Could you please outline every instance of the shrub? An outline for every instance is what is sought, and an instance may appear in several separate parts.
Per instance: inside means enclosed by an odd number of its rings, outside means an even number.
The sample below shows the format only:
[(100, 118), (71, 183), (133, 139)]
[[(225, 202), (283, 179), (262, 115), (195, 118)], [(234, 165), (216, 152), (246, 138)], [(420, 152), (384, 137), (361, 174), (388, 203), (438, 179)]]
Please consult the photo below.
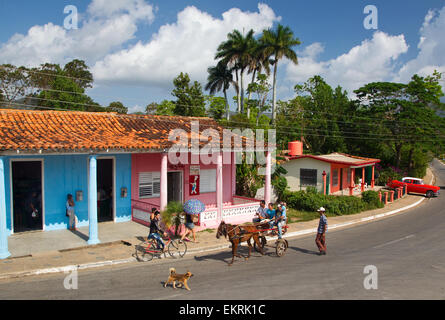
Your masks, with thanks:
[(380, 208), (384, 206), (382, 202), (380, 201), (378, 192), (370, 190), (362, 193), (362, 200), (366, 203), (367, 203), (369, 207), (371, 207)]
[(301, 211), (314, 212), (320, 207), (325, 207), (327, 213), (335, 215), (346, 215), (358, 213), (363, 211), (382, 207), (383, 205), (379, 200), (377, 192), (372, 191), (368, 191), (363, 198), (348, 196), (340, 196), (324, 195), (320, 193), (316, 193), (312, 190), (307, 190), (305, 191), (290, 192), (288, 191), (284, 192), (283, 197), (284, 201), (287, 202), (289, 208), (292, 208)]

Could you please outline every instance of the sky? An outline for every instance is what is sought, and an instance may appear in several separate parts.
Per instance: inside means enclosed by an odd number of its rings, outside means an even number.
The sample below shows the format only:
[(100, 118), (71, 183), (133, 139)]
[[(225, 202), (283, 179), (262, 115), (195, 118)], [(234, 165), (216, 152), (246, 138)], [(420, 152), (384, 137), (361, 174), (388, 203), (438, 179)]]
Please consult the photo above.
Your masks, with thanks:
[[(172, 99), (173, 79), (181, 72), (186, 72), (205, 87), (208, 67), (216, 64), (214, 57), (217, 47), (234, 28), (246, 32), (252, 28), (258, 37), (264, 29), (273, 28), (279, 23), (290, 27), (302, 44), (295, 47), (300, 62), (296, 65), (286, 60), (279, 61), (278, 69), (277, 94), (279, 99), (289, 99), (295, 96), (293, 86), (319, 74), (333, 87), (340, 85), (352, 95), (354, 90), (367, 83), (377, 81), (390, 81), (407, 82), (415, 73), (425, 76), (436, 70), (445, 73), (445, 1), (433, 0), (418, 1), (384, 0), (312, 0), (223, 1), (203, 0), (199, 1), (171, 0), (156, 1), (140, 0), (54, 0), (31, 1), (16, 0), (0, 0), (0, 64), (9, 63), (16, 65), (35, 66), (45, 62), (64, 64), (75, 58), (85, 60), (95, 78), (94, 87), (87, 92), (94, 100), (105, 106), (114, 101), (122, 101), (132, 112), (144, 110), (148, 103)], [(377, 29), (365, 28), (364, 21), (370, 13), (363, 13), (366, 5), (373, 5), (377, 10)], [(71, 11), (64, 12), (65, 6), (74, 6), (78, 14), (78, 29), (70, 29), (64, 22), (71, 22)], [(228, 95), (236, 95), (232, 89)]]

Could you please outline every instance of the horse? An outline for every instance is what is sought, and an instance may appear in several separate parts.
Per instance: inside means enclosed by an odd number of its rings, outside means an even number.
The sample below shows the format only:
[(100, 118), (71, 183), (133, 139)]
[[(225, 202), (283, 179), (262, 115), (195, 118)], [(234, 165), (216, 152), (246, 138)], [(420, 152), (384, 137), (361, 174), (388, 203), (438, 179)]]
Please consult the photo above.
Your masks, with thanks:
[(247, 257), (245, 257), (245, 260), (248, 260), (250, 256), (252, 247), (250, 240), (253, 238), (259, 249), (261, 254), (264, 255), (259, 239), (259, 233), (258, 229), (256, 225), (236, 225), (226, 224), (223, 220), (219, 226), (217, 230), (216, 237), (218, 240), (223, 235), (227, 240), (227, 236), (232, 245), (232, 260), (229, 264), (230, 267), (233, 264), (235, 256), (237, 257), (241, 257), (237, 252), (238, 246), (244, 241), (246, 241), (249, 247), (249, 252)]

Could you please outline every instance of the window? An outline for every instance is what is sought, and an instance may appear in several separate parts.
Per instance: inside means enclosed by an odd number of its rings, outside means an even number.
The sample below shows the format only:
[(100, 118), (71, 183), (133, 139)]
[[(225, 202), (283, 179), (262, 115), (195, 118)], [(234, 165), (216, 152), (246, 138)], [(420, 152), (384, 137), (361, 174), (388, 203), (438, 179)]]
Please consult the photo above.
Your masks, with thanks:
[(215, 192), (216, 192), (216, 169), (211, 169), (207, 170), (200, 170), (200, 193)]
[(145, 198), (160, 197), (160, 172), (140, 172), (139, 175), (139, 198)]
[(333, 170), (332, 175), (332, 182), (333, 186), (338, 186), (338, 169), (334, 169), (336, 170)]
[(301, 186), (317, 186), (317, 170), (315, 169), (300, 169), (300, 182)]

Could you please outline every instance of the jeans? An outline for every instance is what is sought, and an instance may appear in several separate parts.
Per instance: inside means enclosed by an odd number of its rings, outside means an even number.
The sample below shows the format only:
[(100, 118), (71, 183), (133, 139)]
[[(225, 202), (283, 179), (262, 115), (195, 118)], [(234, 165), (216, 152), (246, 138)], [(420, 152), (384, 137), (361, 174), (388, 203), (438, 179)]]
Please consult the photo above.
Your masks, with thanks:
[(163, 250), (165, 246), (163, 241), (161, 237), (158, 233), (152, 233), (148, 235), (148, 239), (155, 239), (158, 245), (157, 249), (158, 248), (159, 250), (159, 248)]
[(282, 227), (286, 225), (286, 220), (282, 220), (277, 223), (278, 231), (278, 238), (281, 239), (282, 237)]

